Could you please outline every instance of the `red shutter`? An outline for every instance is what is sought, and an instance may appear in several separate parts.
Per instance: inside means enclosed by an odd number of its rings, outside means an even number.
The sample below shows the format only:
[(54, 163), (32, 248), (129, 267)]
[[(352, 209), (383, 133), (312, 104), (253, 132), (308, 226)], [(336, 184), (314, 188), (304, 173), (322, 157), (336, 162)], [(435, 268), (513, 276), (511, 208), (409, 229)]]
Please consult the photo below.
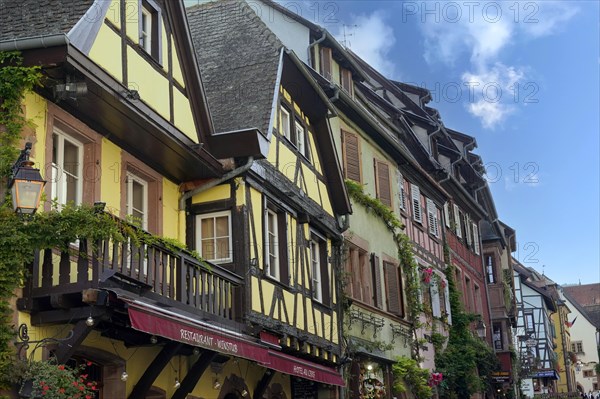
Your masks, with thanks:
[(403, 315), (402, 306), (400, 284), (398, 269), (399, 268), (395, 265), (384, 261), (384, 266), (386, 281), (387, 297), (388, 312), (401, 316)]
[(353, 181), (361, 182), (361, 176), (359, 144), (358, 137), (354, 134), (342, 130), (344, 155), (345, 177)]

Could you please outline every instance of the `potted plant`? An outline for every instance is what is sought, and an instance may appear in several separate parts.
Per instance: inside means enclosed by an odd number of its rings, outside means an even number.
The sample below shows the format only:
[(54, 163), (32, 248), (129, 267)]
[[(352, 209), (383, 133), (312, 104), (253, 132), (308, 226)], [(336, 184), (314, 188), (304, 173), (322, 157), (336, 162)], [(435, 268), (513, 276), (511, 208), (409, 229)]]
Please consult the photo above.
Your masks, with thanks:
[(88, 380), (88, 375), (83, 373), (87, 366), (91, 366), (91, 362), (87, 362), (73, 368), (62, 364), (57, 364), (52, 361), (32, 361), (27, 366), (23, 379), (19, 393), (21, 397), (26, 398), (63, 399), (93, 399), (97, 390), (97, 382)]

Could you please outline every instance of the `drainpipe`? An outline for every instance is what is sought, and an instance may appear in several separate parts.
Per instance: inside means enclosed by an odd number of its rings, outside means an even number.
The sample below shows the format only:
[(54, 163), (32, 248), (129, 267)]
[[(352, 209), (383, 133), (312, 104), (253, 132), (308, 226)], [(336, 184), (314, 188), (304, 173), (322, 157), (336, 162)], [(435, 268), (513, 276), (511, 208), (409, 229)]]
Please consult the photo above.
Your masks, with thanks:
[[(324, 41), (327, 37), (327, 34), (324, 30), (322, 37), (310, 44), (309, 43), (308, 51), (308, 56), (309, 66), (313, 67), (312, 66), (312, 60), (311, 53), (311, 49), (318, 44), (319, 44)], [(316, 69), (316, 64), (315, 66), (315, 71)]]
[(229, 172), (220, 178), (211, 181), (203, 185), (185, 193), (182, 196), (179, 203), (179, 210), (185, 210), (185, 202), (190, 198), (197, 194), (205, 191), (216, 186), (249, 170), (253, 163), (254, 157), (250, 156), (245, 164)]

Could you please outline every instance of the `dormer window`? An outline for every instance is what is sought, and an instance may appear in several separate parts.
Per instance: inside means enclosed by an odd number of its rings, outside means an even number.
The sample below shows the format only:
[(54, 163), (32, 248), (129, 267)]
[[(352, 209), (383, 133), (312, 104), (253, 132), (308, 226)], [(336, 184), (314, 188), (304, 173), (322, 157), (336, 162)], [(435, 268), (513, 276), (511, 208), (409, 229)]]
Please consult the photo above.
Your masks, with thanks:
[(141, 0), (139, 4), (139, 46), (156, 61), (160, 63), (161, 61), (161, 46), (160, 33), (161, 29), (160, 24), (160, 9), (156, 3), (152, 0)]
[(282, 105), (280, 108), (280, 128), (279, 133), (289, 141), (297, 150), (301, 154), (310, 161), (307, 139), (308, 139), (308, 129), (306, 124), (300, 119), (300, 115), (290, 110), (286, 107)]

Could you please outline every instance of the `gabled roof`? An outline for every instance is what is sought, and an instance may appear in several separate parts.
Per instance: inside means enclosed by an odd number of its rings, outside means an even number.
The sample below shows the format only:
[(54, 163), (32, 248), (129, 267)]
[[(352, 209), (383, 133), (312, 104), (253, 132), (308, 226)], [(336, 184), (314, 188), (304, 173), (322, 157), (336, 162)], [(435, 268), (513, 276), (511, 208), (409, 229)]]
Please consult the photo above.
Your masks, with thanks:
[[(351, 208), (335, 151), (333, 139), (326, 119), (328, 114), (334, 113), (334, 108), (306, 67), (293, 52), (289, 51), (244, 0), (230, 0), (196, 5), (187, 9), (187, 13), (198, 61), (205, 86), (209, 105), (216, 130), (223, 132), (252, 128), (258, 129), (269, 141), (276, 119), (279, 97), (279, 89), (281, 84), (298, 93), (292, 94), (317, 131), (316, 139), (328, 184), (333, 210), (340, 215), (350, 213)], [(240, 142), (228, 142), (229, 147), (241, 146)]]
[(277, 89), (276, 81), (280, 64), (281, 52), (283, 45), (244, 1), (232, 0), (197, 5), (186, 9), (197, 58), (200, 68), (216, 132), (234, 131), (242, 127), (255, 127), (267, 135), (271, 118), (271, 105)]
[(53, 0), (0, 0), (0, 41), (30, 37), (47, 36), (55, 34), (65, 34), (69, 32), (93, 4), (95, 0), (63, 0), (59, 1)]
[(589, 323), (596, 327), (600, 329), (600, 306), (594, 306), (586, 307), (580, 304), (570, 293), (564, 289), (568, 287), (562, 287), (562, 293), (569, 302)]

